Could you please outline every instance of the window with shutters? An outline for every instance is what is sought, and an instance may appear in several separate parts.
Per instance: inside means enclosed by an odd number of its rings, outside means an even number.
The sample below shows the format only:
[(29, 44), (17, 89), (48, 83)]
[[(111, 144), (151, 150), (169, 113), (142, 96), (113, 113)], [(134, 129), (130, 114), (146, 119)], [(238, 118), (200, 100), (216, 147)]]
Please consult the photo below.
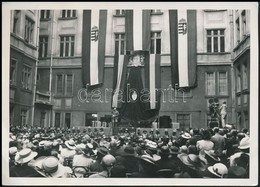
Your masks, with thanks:
[(123, 33), (118, 33), (116, 34), (115, 35), (115, 46), (117, 50), (118, 48), (118, 54), (122, 54), (121, 55), (125, 54), (126, 47), (125, 42), (125, 34)]
[(150, 53), (153, 54), (161, 54), (161, 32), (151, 32), (151, 38), (150, 49)]
[(74, 56), (74, 48), (75, 36), (70, 35), (68, 36), (60, 36), (60, 57), (65, 57)]
[(213, 53), (218, 52), (225, 52), (225, 40), (224, 29), (214, 29), (210, 30), (207, 30), (207, 52)]

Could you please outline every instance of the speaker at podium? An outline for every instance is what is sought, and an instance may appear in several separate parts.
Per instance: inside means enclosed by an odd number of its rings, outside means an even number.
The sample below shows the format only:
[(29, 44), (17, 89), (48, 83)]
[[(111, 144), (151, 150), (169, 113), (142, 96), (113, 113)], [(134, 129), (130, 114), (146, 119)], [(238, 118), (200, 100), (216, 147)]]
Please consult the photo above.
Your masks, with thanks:
[(172, 124), (171, 126), (171, 120), (170, 116), (161, 116), (159, 119), (159, 128), (171, 128)]

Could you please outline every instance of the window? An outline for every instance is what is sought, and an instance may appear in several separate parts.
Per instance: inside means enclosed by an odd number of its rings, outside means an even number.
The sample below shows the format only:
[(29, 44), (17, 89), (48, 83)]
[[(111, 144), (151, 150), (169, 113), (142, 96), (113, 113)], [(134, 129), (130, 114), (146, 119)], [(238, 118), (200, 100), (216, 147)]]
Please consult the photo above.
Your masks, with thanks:
[(73, 92), (73, 74), (59, 74), (57, 75), (56, 76), (56, 95), (63, 96), (72, 96)]
[(245, 36), (246, 34), (246, 25), (247, 27), (246, 18), (246, 12), (244, 9), (241, 14), (242, 18), (242, 35)]
[(61, 113), (59, 112), (55, 112), (55, 127), (58, 128), (60, 127), (61, 115)]
[(151, 44), (150, 53), (153, 54), (160, 54), (161, 52), (161, 32), (151, 32)]
[(215, 79), (215, 73), (213, 72), (207, 72), (206, 75), (206, 95), (215, 95), (216, 93), (215, 86), (216, 88), (215, 82), (216, 84)]
[(74, 36), (60, 36), (60, 55), (61, 57), (74, 56), (74, 40), (75, 40)]
[(206, 95), (211, 96), (216, 95), (223, 96), (227, 96), (228, 94), (228, 73), (226, 72), (206, 72)]
[(62, 18), (75, 18), (76, 16), (76, 10), (62, 10)]
[(219, 95), (228, 95), (228, 91), (227, 84), (228, 84), (227, 79), (227, 72), (219, 72), (219, 83), (218, 81), (219, 85)]
[(45, 127), (46, 117), (46, 112), (41, 112), (40, 119), (40, 125), (41, 127)]
[(243, 76), (242, 74), (243, 80), (243, 90), (248, 88), (248, 77), (247, 68), (247, 64), (245, 63), (242, 65), (243, 69)]
[(10, 70), (10, 85), (15, 85), (16, 81), (16, 71), (17, 71), (16, 67), (17, 61), (15, 59), (11, 59)]
[(26, 109), (22, 109), (21, 112), (20, 116), (21, 118), (21, 126), (27, 126), (28, 124), (28, 110)]
[(22, 87), (25, 89), (31, 90), (32, 88), (31, 89), (32, 85), (32, 68), (29, 67), (25, 65), (23, 66), (22, 75), (22, 80), (21, 78), (22, 82)]
[(125, 15), (125, 10), (121, 9), (116, 9), (116, 11), (115, 15)]
[(73, 75), (72, 74), (68, 74), (66, 75), (65, 88), (66, 92), (65, 95), (68, 96), (72, 96), (73, 92)]
[(33, 41), (34, 24), (34, 23), (31, 19), (30, 20), (27, 16), (25, 19), (25, 32), (24, 36), (25, 42), (30, 43), (34, 42)]
[(47, 57), (48, 47), (48, 36), (40, 36), (39, 39), (39, 58)]
[(71, 113), (65, 113), (65, 127), (70, 128), (71, 124)]
[(57, 75), (56, 76), (56, 94), (58, 95), (62, 95), (63, 91), (63, 75), (61, 74)]
[(236, 21), (236, 35), (237, 43), (241, 42), (240, 41), (240, 22), (239, 17)]
[(225, 52), (225, 40), (224, 29), (217, 29), (213, 30), (207, 30), (207, 52)]
[(49, 19), (50, 17), (50, 10), (41, 10), (40, 15), (40, 19)]
[(185, 130), (190, 128), (190, 114), (177, 114), (177, 121), (180, 125), (180, 130)]
[(121, 33), (123, 34), (115, 34), (115, 48), (119, 50), (118, 53), (122, 55), (124, 54), (126, 49), (125, 42), (125, 34)]
[(16, 10), (14, 11), (13, 26), (13, 33), (17, 34), (18, 31), (20, 14), (20, 10)]
[(236, 83), (237, 87), (237, 92), (240, 92), (241, 90), (241, 69), (239, 65), (237, 68), (237, 85)]

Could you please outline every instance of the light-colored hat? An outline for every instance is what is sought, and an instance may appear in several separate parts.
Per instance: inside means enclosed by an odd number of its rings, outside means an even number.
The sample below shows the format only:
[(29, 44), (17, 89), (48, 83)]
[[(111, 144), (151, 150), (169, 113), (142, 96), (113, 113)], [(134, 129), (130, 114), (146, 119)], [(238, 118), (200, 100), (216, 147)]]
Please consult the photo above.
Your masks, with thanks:
[(81, 153), (83, 154), (84, 152), (85, 147), (84, 144), (80, 144), (76, 145), (76, 149), (75, 147), (76, 152)]
[(223, 176), (227, 174), (228, 174), (228, 170), (226, 166), (227, 165), (225, 165), (221, 163), (217, 163), (212, 166), (209, 166), (208, 169), (211, 173), (221, 178), (225, 177)]
[(35, 157), (39, 154), (38, 153), (31, 150), (32, 149), (26, 148), (24, 149), (19, 152), (18, 151), (15, 157), (15, 162), (22, 164), (22, 163), (26, 163), (30, 161)]
[(240, 142), (239, 146), (237, 147), (240, 149), (245, 149), (250, 148), (250, 144), (249, 137), (244, 137)]
[(186, 139), (190, 139), (191, 137), (192, 136), (188, 133), (186, 132), (180, 136), (182, 136), (182, 138)]
[(68, 146), (66, 147), (72, 150), (75, 150), (76, 148), (76, 147), (75, 143), (73, 139), (69, 139), (71, 140), (65, 141), (65, 145)]
[(36, 160), (34, 164), (35, 168), (36, 171), (45, 177), (59, 178), (64, 176), (64, 173), (72, 173), (72, 170), (68, 167), (66, 167), (59, 163), (58, 159), (56, 157), (52, 156), (46, 157), (47, 156), (43, 156), (36, 159)]

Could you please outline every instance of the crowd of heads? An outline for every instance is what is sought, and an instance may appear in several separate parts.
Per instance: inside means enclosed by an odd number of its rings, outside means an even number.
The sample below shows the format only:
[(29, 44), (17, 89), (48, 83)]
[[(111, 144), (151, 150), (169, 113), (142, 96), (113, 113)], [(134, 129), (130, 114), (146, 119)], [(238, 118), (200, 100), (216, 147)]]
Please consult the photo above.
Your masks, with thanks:
[(167, 129), (160, 131), (159, 129), (123, 128), (113, 135), (106, 133), (103, 128), (95, 128), (87, 127), (83, 129), (77, 128), (66, 129), (50, 127), (48, 128), (42, 128), (38, 127), (26, 128), (11, 127), (9, 137), (9, 171), (10, 177), (41, 177), (64, 178), (105, 178), (109, 177), (114, 178), (249, 178), (250, 135), (247, 129), (238, 130), (234, 128), (212, 128), (202, 129), (192, 128), (186, 131), (174, 130), (170, 134)]

